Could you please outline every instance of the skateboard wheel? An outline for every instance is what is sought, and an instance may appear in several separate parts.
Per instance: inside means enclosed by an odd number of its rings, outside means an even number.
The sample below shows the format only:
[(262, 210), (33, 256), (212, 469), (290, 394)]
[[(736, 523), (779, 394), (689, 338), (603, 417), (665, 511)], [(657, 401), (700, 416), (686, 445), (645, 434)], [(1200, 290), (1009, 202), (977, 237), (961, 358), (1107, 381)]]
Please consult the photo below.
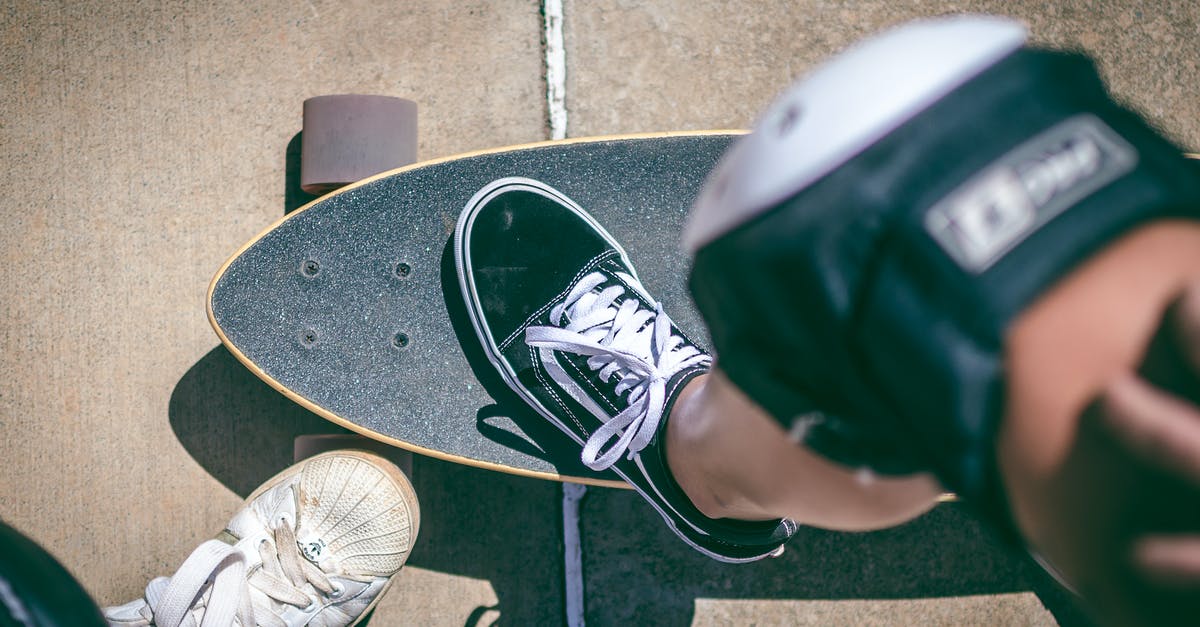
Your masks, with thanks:
[(416, 162), (417, 104), (410, 100), (386, 96), (348, 94), (320, 96), (304, 100), (300, 172), (301, 188), (309, 194), (323, 194), (355, 181)]

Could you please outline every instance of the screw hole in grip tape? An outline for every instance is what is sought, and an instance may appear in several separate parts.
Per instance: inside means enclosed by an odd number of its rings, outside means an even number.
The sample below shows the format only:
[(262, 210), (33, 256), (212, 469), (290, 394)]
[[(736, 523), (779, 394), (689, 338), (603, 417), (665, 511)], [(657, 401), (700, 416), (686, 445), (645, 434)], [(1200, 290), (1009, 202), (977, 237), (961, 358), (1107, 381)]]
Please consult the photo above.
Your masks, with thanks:
[(307, 278), (314, 278), (320, 274), (321, 266), (317, 260), (313, 259), (306, 259), (300, 263), (300, 273)]

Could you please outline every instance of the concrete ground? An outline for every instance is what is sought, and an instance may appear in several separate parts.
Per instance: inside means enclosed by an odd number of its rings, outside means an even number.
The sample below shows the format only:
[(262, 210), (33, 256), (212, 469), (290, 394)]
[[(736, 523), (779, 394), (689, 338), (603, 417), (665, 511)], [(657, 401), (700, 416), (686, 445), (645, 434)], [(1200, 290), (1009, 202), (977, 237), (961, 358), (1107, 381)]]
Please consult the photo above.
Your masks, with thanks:
[[(348, 91), (410, 97), (421, 106), (419, 155), (425, 158), (549, 137), (540, 0), (426, 0), (410, 2), (38, 1), (10, 0), (0, 5), (0, 166), (12, 181), (0, 204), (0, 517), (50, 549), (103, 605), (136, 599), (151, 576), (171, 574), (196, 544), (216, 533), (252, 488), (289, 463), (295, 435), (335, 430), (261, 384), (221, 348), (204, 315), (208, 280), (224, 259), (285, 209), (289, 143), (300, 128), (300, 104), (307, 96)], [(819, 60), (868, 33), (913, 17), (966, 11), (1006, 13), (1024, 19), (1038, 43), (1095, 54), (1113, 90), (1191, 151), (1200, 147), (1200, 5), (1191, 0), (1067, 2), (961, 0), (753, 3), (706, 0), (595, 0), (565, 2), (567, 133), (572, 136), (655, 130), (746, 127), (773, 95)], [(586, 619), (593, 624), (1055, 624), (1081, 621), (1068, 600), (1024, 562), (1011, 556), (952, 504), (893, 531), (846, 535), (805, 529), (782, 559), (736, 567), (713, 564), (681, 547), (631, 492), (595, 489), (582, 502)], [(372, 625), (557, 624), (564, 616), (559, 486), (420, 459), (413, 470), (424, 510), (423, 536), (399, 582), (377, 611)]]

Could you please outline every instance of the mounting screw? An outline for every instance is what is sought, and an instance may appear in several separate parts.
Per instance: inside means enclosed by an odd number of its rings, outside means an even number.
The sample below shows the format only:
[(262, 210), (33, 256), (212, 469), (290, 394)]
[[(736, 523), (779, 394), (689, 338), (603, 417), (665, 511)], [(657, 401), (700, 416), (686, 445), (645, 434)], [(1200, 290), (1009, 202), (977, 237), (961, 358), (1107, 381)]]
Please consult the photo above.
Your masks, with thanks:
[(397, 278), (406, 279), (412, 274), (412, 268), (408, 263), (400, 262), (394, 266), (394, 274)]
[(299, 340), (302, 347), (307, 348), (311, 348), (316, 345), (319, 339), (317, 331), (311, 328), (305, 328), (299, 335)]
[(410, 338), (405, 332), (399, 332), (393, 337), (392, 342), (393, 346), (399, 349), (403, 349), (407, 347), (410, 342)]
[(318, 261), (311, 259), (309, 259), (302, 262), (300, 268), (301, 274), (309, 278), (316, 277), (320, 272), (320, 265)]

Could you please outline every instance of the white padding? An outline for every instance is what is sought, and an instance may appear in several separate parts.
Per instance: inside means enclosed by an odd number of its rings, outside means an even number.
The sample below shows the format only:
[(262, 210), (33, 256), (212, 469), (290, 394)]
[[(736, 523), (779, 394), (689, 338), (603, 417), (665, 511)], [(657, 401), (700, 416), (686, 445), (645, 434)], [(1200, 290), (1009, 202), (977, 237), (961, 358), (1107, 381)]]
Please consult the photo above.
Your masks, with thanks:
[(768, 109), (755, 126), (754, 132), (739, 141), (725, 156), (706, 182), (693, 208), (684, 233), (684, 247), (692, 253), (720, 235), (791, 196), (855, 156), (948, 93), (1021, 47), (1027, 38), (1026, 28), (1009, 19), (986, 16), (960, 16), (911, 22), (861, 42), (822, 65), (792, 87)]

